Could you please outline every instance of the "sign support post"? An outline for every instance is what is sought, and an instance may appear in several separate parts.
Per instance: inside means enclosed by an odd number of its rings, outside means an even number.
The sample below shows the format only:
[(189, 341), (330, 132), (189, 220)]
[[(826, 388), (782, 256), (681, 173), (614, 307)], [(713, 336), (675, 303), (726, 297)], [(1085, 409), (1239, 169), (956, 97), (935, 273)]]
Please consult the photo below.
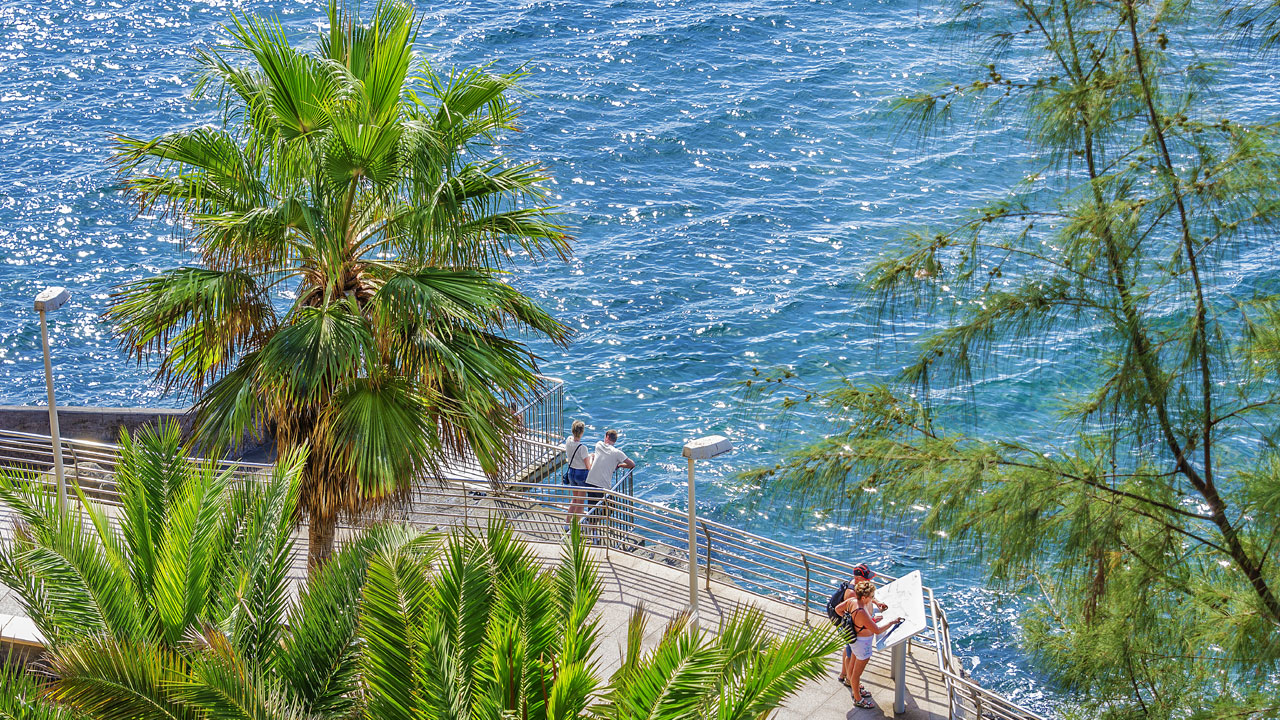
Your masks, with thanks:
[(910, 638), (926, 629), (926, 619), (921, 572), (913, 571), (878, 589), (875, 598), (889, 607), (882, 614), (888, 619), (898, 616), (904, 618), (899, 625), (891, 626), (877, 637), (875, 644), (877, 650), (889, 649), (891, 653), (890, 676), (894, 682), (894, 695), (893, 710), (895, 715), (906, 712), (906, 662), (907, 648)]

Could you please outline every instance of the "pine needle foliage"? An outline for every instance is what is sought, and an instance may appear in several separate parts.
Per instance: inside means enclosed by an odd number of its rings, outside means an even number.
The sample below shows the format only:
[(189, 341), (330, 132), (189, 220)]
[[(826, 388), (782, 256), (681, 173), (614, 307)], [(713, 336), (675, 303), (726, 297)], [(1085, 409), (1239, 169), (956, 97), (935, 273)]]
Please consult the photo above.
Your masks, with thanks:
[(571, 332), (504, 280), (515, 259), (568, 258), (568, 237), (547, 202), (542, 167), (506, 156), (502, 136), (517, 130), (518, 110), (510, 100), (523, 72), (500, 74), (481, 67), (441, 73), (414, 52), (420, 15), (399, 0), (382, 0), (362, 19), (358, 7), (334, 3), (312, 50), (296, 47), (276, 19), (234, 14), (224, 29), (230, 42), (197, 51), (201, 79), (194, 95), (221, 108), (220, 125), (179, 130), (148, 139), (120, 136), (114, 152), (124, 186), (142, 210), (166, 214), (197, 263), (122, 285), (107, 312), (123, 348), (140, 361), (156, 361), (156, 377), (166, 388), (194, 395), (198, 436), (209, 448), (238, 444), (248, 435), (269, 434), (281, 449), (309, 448), (298, 505), (309, 523), (313, 564), (329, 557), (339, 516), (356, 516), (402, 496), (416, 476), (437, 469), (446, 453), (468, 451), (491, 473), (501, 466), (514, 420), (503, 404), (535, 391), (537, 359), (521, 339), (536, 336), (564, 345)]
[[(941, 232), (915, 232), (869, 268), (863, 291), (889, 313), (925, 313), (946, 326), (922, 338), (899, 377), (875, 386), (845, 381), (813, 388), (787, 370), (760, 374), (747, 385), (776, 397), (790, 411), (813, 405), (831, 422), (822, 438), (755, 476), (816, 506), (836, 508), (853, 517), (897, 517), (912, 521), (943, 550), (977, 550), (995, 582), (1031, 595), (1022, 639), (1047, 675), (1080, 698), (1092, 718), (1271, 717), (1280, 685), (1280, 458), (1275, 433), (1280, 397), (1280, 299), (1264, 281), (1249, 298), (1232, 294), (1239, 261), (1256, 252), (1273, 256), (1280, 212), (1276, 125), (1223, 109), (1217, 83), (1230, 82), (1231, 67), (1210, 37), (1226, 8), (1216, 3), (1071, 0), (981, 0), (957, 5), (955, 30), (989, 52), (975, 75), (900, 101), (895, 109), (925, 132), (964, 116), (1019, 124), (1039, 166), (1005, 196)], [(1055, 422), (1059, 440), (1032, 441), (975, 426), (973, 383), (997, 375), (1009, 360), (1043, 360), (1065, 332), (1079, 338), (1092, 363)]]

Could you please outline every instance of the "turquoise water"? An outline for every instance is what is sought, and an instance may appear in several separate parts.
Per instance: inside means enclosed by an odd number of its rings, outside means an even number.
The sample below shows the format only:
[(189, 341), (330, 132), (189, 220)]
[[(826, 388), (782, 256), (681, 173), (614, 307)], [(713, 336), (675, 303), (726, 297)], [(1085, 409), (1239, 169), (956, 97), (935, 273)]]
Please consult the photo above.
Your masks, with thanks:
[[(642, 463), (637, 482), (644, 496), (681, 505), (684, 488), (679, 450), (685, 439), (713, 431), (731, 435), (740, 451), (700, 466), (700, 511), (787, 541), (898, 573), (920, 567), (952, 611), (957, 647), (981, 682), (1042, 709), (1055, 700), (1015, 646), (1017, 603), (983, 588), (981, 568), (962, 558), (943, 561), (927, 554), (909, 527), (805, 522), (778, 508), (747, 510), (732, 473), (776, 458), (787, 442), (771, 431), (771, 418), (748, 412), (737, 400), (737, 385), (756, 367), (791, 366), (806, 377), (876, 377), (892, 370), (910, 338), (936, 323), (913, 321), (884, 334), (873, 308), (852, 301), (859, 273), (905, 226), (941, 222), (1009, 185), (1025, 161), (1015, 127), (953, 131), (922, 147), (896, 137), (896, 124), (881, 113), (887, 100), (947, 77), (967, 55), (941, 42), (932, 2), (615, 0), (602, 2), (456, 0), (429, 3), (421, 49), (440, 66), (488, 61), (504, 71), (528, 62), (525, 132), (510, 141), (513, 152), (545, 161), (556, 178), (554, 196), (576, 228), (577, 255), (570, 264), (526, 268), (516, 281), (578, 331), (567, 354), (546, 349), (545, 371), (569, 382), (569, 415), (587, 420), (594, 438), (608, 425), (623, 430), (623, 447)], [(279, 12), (286, 25), (303, 33), (324, 17), (316, 3), (55, 0), (0, 3), (0, 345), (0, 403), (43, 403), (38, 324), (29, 304), (38, 287), (68, 285), (74, 300), (52, 318), (60, 403), (86, 405), (185, 405), (147, 386), (147, 373), (121, 356), (99, 317), (115, 284), (183, 261), (169, 228), (153, 216), (138, 216), (113, 188), (106, 147), (112, 133), (147, 135), (211, 120), (210, 109), (189, 102), (191, 47), (216, 40), (215, 28), (231, 7)], [(1055, 392), (1085, 369), (1076, 338), (1063, 336), (1042, 361), (1011, 359), (980, 391), (984, 400), (978, 424), (995, 432), (1051, 435)], [(1275, 113), (1274, 82), (1263, 64), (1228, 92), (1251, 97), (1252, 112)], [(1264, 258), (1254, 273), (1275, 273), (1274, 259)]]

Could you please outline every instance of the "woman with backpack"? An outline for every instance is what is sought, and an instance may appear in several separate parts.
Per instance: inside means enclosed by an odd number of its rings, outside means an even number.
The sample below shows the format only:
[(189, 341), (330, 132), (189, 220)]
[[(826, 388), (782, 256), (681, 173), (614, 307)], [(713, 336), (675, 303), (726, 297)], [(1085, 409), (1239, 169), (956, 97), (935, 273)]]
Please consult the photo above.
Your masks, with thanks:
[(843, 669), (849, 684), (855, 707), (869, 709), (876, 708), (869, 691), (862, 686), (860, 679), (872, 655), (875, 636), (887, 630), (904, 619), (900, 616), (892, 622), (882, 626), (878, 625), (872, 615), (872, 610), (880, 605), (874, 598), (875, 586), (871, 581), (864, 580), (854, 583), (853, 597), (837, 605), (836, 612), (840, 619), (840, 625), (848, 640), (845, 650)]
[[(842, 620), (835, 610), (841, 603), (854, 598), (853, 585), (860, 581), (870, 581), (877, 576), (866, 564), (859, 564), (853, 568), (853, 580), (841, 582), (836, 591), (828, 601), (826, 608), (828, 616), (833, 625), (840, 626)], [(842, 659), (839, 681), (846, 686), (850, 684), (847, 678), (846, 664)], [(887, 604), (873, 601), (880, 612), (888, 608)]]

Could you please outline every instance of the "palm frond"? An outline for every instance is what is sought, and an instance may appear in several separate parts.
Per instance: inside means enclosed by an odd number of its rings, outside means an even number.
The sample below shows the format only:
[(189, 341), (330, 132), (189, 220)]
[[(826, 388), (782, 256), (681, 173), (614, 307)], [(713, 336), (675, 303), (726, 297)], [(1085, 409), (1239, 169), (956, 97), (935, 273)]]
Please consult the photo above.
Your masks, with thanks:
[(182, 387), (198, 394), (207, 382), (220, 374), (246, 350), (255, 347), (263, 335), (270, 332), (278, 320), (255, 275), (237, 270), (214, 270), (185, 267), (125, 284), (113, 296), (106, 317), (118, 330), (120, 346), (141, 361), (158, 356), (161, 361), (157, 374), (171, 387)]
[(331, 440), (336, 446), (344, 470), (358, 481), (362, 495), (373, 500), (394, 497), (404, 492), (413, 478), (438, 471), (437, 461), (442, 444), (432, 416), (430, 400), (403, 377), (380, 376), (353, 380), (340, 390), (328, 410), (334, 414), (331, 423)]
[(369, 367), (378, 364), (374, 337), (358, 310), (350, 300), (338, 300), (315, 307), (305, 307), (292, 314), (289, 320), (265, 341), (256, 359), (259, 383), (268, 382), (265, 394), (270, 405), (276, 406), (274, 416), (283, 420), (300, 408), (326, 399), (333, 389), (360, 375)]
[(562, 667), (593, 663), (591, 655), (598, 642), (599, 622), (592, 614), (601, 593), (599, 577), (582, 535), (581, 525), (575, 521), (571, 527), (570, 535), (562, 551), (561, 559), (555, 570), (555, 588), (564, 635), (562, 640), (558, 662)]
[(220, 449), (238, 447), (247, 436), (260, 437), (268, 418), (268, 408), (258, 379), (261, 355), (256, 350), (241, 357), (238, 364), (204, 391), (193, 407), (195, 434), (202, 439), (204, 452), (215, 456)]
[(584, 663), (576, 663), (560, 667), (548, 692), (545, 714), (547, 720), (574, 720), (585, 716), (589, 704), (600, 683), (593, 672)]
[(249, 509), (228, 561), (232, 569), (227, 580), (235, 589), (227, 595), (224, 626), (237, 651), (248, 661), (269, 669), (283, 631), (282, 621), (287, 607), (294, 546), (293, 529), (301, 476), (305, 462), (305, 453), (294, 452), (281, 457), (273, 468), (271, 477), (260, 482), (242, 483), (236, 490), (247, 498), (239, 504)]
[(154, 584), (152, 589), (153, 605), (164, 641), (171, 645), (178, 644), (186, 632), (198, 622), (209, 601), (213, 564), (219, 560), (211, 551), (222, 536), (221, 526), (226, 520), (225, 512), (226, 496), (231, 479), (230, 471), (217, 472), (211, 464), (193, 465), (184, 475), (188, 482), (173, 492), (167, 505), (163, 525), (158, 530)]
[(297, 704), (313, 715), (335, 716), (348, 714), (355, 706), (359, 664), (358, 651), (359, 608), (368, 565), (372, 557), (394, 552), (396, 548), (405, 547), (422, 562), (431, 563), (434, 539), (398, 526), (380, 525), (365, 531), (347, 543), (299, 589), (298, 601), (291, 605), (275, 666), (283, 688), (295, 697)]
[(209, 720), (308, 720), (312, 717), (290, 702), (277, 681), (259, 665), (247, 662), (245, 657), (237, 652), (230, 641), (216, 630), (208, 629), (200, 636), (202, 651), (193, 660), (189, 675), (173, 684), (172, 692), (177, 701), (198, 713), (201, 718)]
[(806, 683), (825, 676), (830, 657), (841, 649), (843, 642), (834, 629), (824, 624), (789, 631), (783, 638), (774, 638), (766, 628), (763, 614), (757, 609), (740, 609), (722, 624), (715, 642), (723, 653), (723, 666), (718, 684), (718, 697), (713, 712), (706, 714), (720, 720), (749, 720), (765, 716), (795, 694)]
[(112, 634), (123, 639), (147, 630), (149, 625), (134, 591), (128, 571), (108, 549), (97, 538), (95, 526), (76, 513), (63, 512), (43, 484), (5, 474), (0, 479), (0, 499), (20, 516), (12, 535), (0, 548), (0, 581), (10, 587), (47, 642), (56, 647), (98, 634)]
[(60, 705), (70, 708), (74, 714), (101, 720), (136, 720), (143, 717), (155, 720), (194, 720), (195, 715), (173, 696), (173, 687), (185, 679), (188, 669), (179, 651), (148, 643), (118, 643), (103, 639), (95, 639), (56, 650), (49, 659), (49, 668), (55, 679), (48, 691), (48, 697)]
[(229, 29), (238, 50), (252, 56), (266, 81), (265, 98), (272, 112), (275, 126), (283, 139), (299, 138), (319, 133), (329, 126), (332, 120), (329, 110), (341, 90), (332, 71), (317, 58), (293, 49), (280, 22), (257, 17), (233, 16)]
[[(430, 701), (419, 690), (419, 672), (440, 672), (444, 667), (422, 667), (425, 657), (440, 640), (429, 629), (440, 621), (433, 617), (433, 595), (428, 567), (415, 553), (407, 552), (402, 545), (374, 555), (368, 565), (360, 612), (361, 634), (365, 643), (360, 657), (362, 683), (367, 697), (369, 716), (394, 720), (416, 720)], [(436, 700), (447, 702), (447, 694)]]
[(700, 635), (678, 616), (668, 627), (658, 645), (652, 652), (642, 656), (635, 665), (623, 673), (616, 673), (606, 696), (606, 714), (618, 718), (647, 718), (653, 720), (660, 718), (700, 718), (708, 696), (714, 694), (724, 659), (724, 652), (713, 645), (700, 642)]
[(71, 720), (75, 716), (69, 709), (52, 702), (43, 694), (43, 686), (49, 681), (38, 674), (26, 672), (18, 666), (7, 664), (0, 668), (0, 720)]

